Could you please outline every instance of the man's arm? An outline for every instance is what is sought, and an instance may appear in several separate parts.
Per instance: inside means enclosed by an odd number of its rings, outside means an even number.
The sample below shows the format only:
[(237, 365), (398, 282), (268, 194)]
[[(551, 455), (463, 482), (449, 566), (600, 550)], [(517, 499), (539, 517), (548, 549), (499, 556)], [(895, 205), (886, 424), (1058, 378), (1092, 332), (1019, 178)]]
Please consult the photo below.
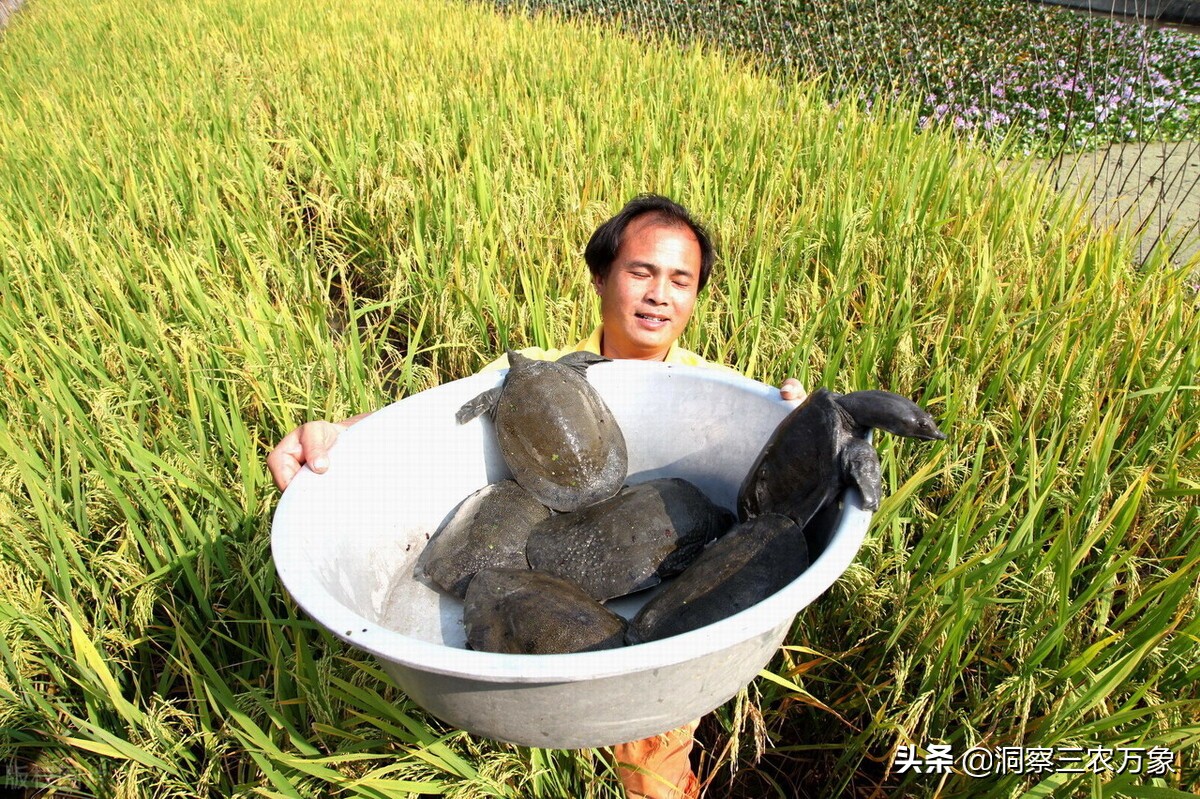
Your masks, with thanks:
[(306, 423), (287, 434), (267, 457), (266, 464), (278, 489), (283, 492), (305, 463), (315, 472), (322, 473), (328, 469), (328, 452), (341, 432), (373, 413), (365, 412), (336, 423), (320, 420)]

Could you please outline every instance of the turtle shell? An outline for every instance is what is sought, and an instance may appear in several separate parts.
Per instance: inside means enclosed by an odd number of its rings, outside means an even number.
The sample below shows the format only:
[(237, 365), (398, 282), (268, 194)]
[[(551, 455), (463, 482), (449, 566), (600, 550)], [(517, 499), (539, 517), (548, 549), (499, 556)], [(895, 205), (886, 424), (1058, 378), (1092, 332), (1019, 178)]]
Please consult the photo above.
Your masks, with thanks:
[(777, 514), (765, 514), (738, 525), (704, 551), (685, 571), (645, 605), (630, 623), (626, 641), (631, 644), (655, 640), (684, 633), (719, 621), (754, 605), (785, 587), (808, 568), (810, 562), (804, 530), (790, 518)]
[(490, 567), (527, 568), (525, 550), (528, 537), (534, 525), (550, 516), (551, 512), (511, 479), (483, 487), (463, 500), (427, 543), (417, 562), (418, 570), (444, 590), (462, 599), (471, 579), (479, 570)]
[(484, 410), (490, 411), (502, 457), (516, 480), (541, 503), (557, 511), (572, 511), (615, 496), (627, 477), (628, 459), (625, 439), (611, 411), (585, 377), (587, 366), (609, 360), (590, 353), (572, 353), (557, 361), (535, 361), (510, 350), (510, 368), (501, 387), (484, 393), (462, 407), (458, 415), (461, 424)]
[(510, 654), (547, 654), (581, 652), (623, 646), (626, 626), (625, 620), (588, 596), (578, 587), (568, 581), (537, 571), (514, 569), (485, 569), (477, 573), (467, 589), (464, 607), (464, 622), (469, 646), (474, 650)]
[(785, 514), (802, 526), (823, 506), (834, 500), (844, 485), (839, 451), (855, 433), (848, 415), (835, 400), (836, 395), (823, 387), (815, 391), (780, 423), (762, 450), (740, 487), (738, 498), (738, 512), (741, 521), (770, 512)]
[(530, 566), (573, 581), (597, 601), (615, 598), (658, 584), (663, 578), (682, 572), (708, 543), (726, 531), (734, 522), (733, 514), (711, 502), (698, 487), (680, 478), (661, 478), (624, 488), (615, 497), (572, 513), (553, 516), (537, 524), (529, 536), (526, 553)]

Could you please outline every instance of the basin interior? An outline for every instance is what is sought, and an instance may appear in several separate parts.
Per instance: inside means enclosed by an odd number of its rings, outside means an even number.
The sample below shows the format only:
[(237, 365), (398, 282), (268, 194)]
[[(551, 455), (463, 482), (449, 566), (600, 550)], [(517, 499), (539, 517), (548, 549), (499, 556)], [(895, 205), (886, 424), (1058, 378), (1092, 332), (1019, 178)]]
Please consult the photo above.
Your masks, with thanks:
[[(429, 537), (467, 495), (489, 483), (512, 477), (497, 450), (491, 420), (485, 416), (458, 426), (453, 414), (463, 403), (500, 382), (503, 373), (479, 375), (424, 392), (380, 410), (343, 434), (330, 454), (330, 468), (323, 476), (303, 471), (279, 508), (289, 518), (290, 547), (304, 554), (323, 596), (295, 598), (319, 619), (322, 609), (307, 605), (335, 603), (374, 624), (432, 644), (465, 648), (461, 601), (435, 589), (416, 573), (416, 562)], [(681, 477), (694, 483), (716, 503), (734, 511), (739, 484), (771, 432), (795, 404), (780, 401), (777, 390), (736, 376), (715, 378), (711, 371), (662, 364), (621, 364), (592, 366), (588, 375), (614, 413), (628, 443), (630, 484), (661, 477)], [(608, 603), (628, 618), (654, 593), (654, 589)], [(354, 629), (333, 631), (352, 637)]]
[[(386, 660), (422, 671), (512, 681), (596, 679), (604, 675), (650, 670), (716, 653), (772, 630), (784, 630), (794, 614), (828, 588), (851, 562), (864, 536), (870, 516), (850, 491), (830, 546), (805, 573), (778, 594), (730, 618), (670, 639), (614, 650), (566, 655), (514, 656), (466, 651), (461, 602), (434, 589), (416, 574), (415, 565), (429, 537), (465, 497), (485, 485), (511, 476), (497, 451), (491, 420), (483, 417), (458, 426), (453, 415), (462, 404), (501, 382), (504, 372), (478, 375), (425, 391), (382, 409), (345, 432), (330, 452), (330, 469), (320, 476), (303, 469), (280, 500), (272, 532), (273, 555), (282, 583), (305, 612), (339, 637)], [(694, 483), (717, 504), (734, 510), (738, 488), (766, 441), (796, 403), (781, 401), (777, 389), (726, 372), (657, 363), (622, 361), (591, 366), (587, 377), (611, 409), (627, 440), (630, 484), (660, 477), (681, 477)], [(609, 604), (628, 618), (653, 594), (653, 589)]]
[[(524, 745), (557, 748), (604, 746), (654, 735), (701, 716), (726, 701), (752, 679), (776, 651), (797, 612), (825, 591), (852, 562), (871, 520), (856, 492), (847, 491), (838, 514), (821, 514), (830, 532), (829, 544), (806, 571), (778, 593), (730, 617), (680, 635), (631, 647), (558, 655), (509, 655), (465, 650), (460, 603), (429, 586), (415, 574), (415, 565), (429, 537), (465, 497), (487, 484), (510, 476), (498, 453), (490, 420), (480, 418), (460, 427), (453, 416), (462, 404), (500, 383), (504, 373), (488, 373), (439, 386), (389, 406), (344, 432), (330, 453), (330, 469), (322, 476), (303, 469), (279, 502), (272, 530), (272, 551), (280, 579), (298, 605), (314, 620), (353, 646), (374, 654), (408, 697), (449, 724), (477, 735)], [(778, 390), (722, 371), (621, 360), (589, 368), (588, 379), (609, 405), (628, 442), (630, 484), (660, 477), (681, 477), (694, 483), (716, 503), (733, 510), (742, 480), (771, 433), (796, 404), (780, 401)], [(620, 614), (631, 616), (651, 592), (609, 603)]]

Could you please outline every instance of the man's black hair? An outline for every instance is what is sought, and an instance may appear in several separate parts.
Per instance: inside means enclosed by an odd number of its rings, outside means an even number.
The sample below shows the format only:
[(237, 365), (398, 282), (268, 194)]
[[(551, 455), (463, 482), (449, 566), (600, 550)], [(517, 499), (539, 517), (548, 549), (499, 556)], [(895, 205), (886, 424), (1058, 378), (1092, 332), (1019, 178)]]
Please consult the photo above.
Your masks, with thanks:
[(702, 290), (707, 282), (714, 260), (714, 250), (705, 228), (692, 218), (686, 208), (663, 196), (649, 193), (639, 195), (625, 205), (619, 213), (599, 226), (593, 234), (585, 249), (584, 258), (593, 277), (606, 278), (617, 253), (626, 228), (636, 218), (650, 214), (661, 220), (665, 225), (687, 227), (695, 234), (700, 246), (701, 262), (697, 291)]

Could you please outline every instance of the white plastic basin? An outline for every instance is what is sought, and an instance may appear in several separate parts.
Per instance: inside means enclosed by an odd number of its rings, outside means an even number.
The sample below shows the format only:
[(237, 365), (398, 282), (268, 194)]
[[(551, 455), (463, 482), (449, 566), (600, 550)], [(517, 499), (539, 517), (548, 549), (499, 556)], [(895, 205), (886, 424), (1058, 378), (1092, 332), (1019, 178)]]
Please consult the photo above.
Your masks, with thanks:
[[(528, 746), (564, 748), (607, 746), (660, 733), (696, 719), (729, 699), (757, 675), (780, 646), (796, 613), (826, 590), (847, 568), (859, 549), (870, 520), (855, 491), (847, 492), (840, 522), (826, 550), (800, 578), (760, 604), (707, 627), (661, 641), (605, 651), (559, 655), (504, 655), (466, 650), (460, 603), (414, 578), (414, 565), (427, 539), (461, 499), (482, 486), (510, 476), (496, 448), (490, 419), (456, 425), (454, 413), (464, 402), (501, 382), (501, 372), (478, 375), (440, 386), (389, 405), (343, 433), (330, 454), (330, 468), (321, 476), (304, 468), (281, 498), (272, 523), (272, 551), (280, 578), (296, 602), (313, 619), (350, 644), (373, 654), (411, 699), (446, 722), (474, 734)], [(735, 510), (738, 486), (773, 429), (797, 403), (781, 401), (777, 388), (715, 370), (621, 360), (589, 368), (589, 379), (611, 408), (628, 442), (630, 484), (668, 475), (690, 479), (719, 504)], [(650, 591), (609, 604), (628, 618), (652, 595)]]

